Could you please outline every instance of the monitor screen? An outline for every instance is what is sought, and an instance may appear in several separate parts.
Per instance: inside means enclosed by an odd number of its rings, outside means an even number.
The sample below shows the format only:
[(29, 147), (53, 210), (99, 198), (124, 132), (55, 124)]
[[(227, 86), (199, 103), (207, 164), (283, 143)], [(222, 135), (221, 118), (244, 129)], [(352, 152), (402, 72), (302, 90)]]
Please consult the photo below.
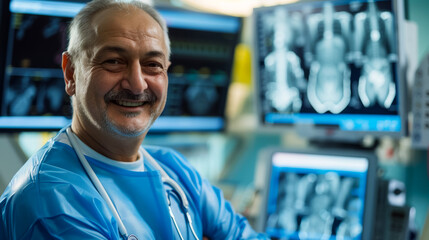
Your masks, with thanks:
[(405, 80), (403, 76), (403, 56), (399, 38), (403, 13), (403, 8), (399, 0), (338, 0), (334, 1), (312, 1), (254, 9), (253, 17), (255, 57), (254, 58), (257, 111), (259, 122), (265, 127), (286, 127), (301, 130), (303, 134), (309, 137), (357, 139), (369, 134), (379, 136), (383, 135), (400, 136), (405, 135)]
[(259, 220), (261, 229), (273, 239), (370, 239), (376, 192), (376, 168), (375, 158), (370, 154), (345, 151), (314, 151), (300, 152), (281, 149), (272, 150), (267, 158), (269, 164), (261, 218)]
[[(74, 15), (83, 7), (86, 1), (50, 1), (12, 0), (2, 14), (10, 17), (2, 22), (2, 33), (8, 33), (4, 43), (4, 52), (0, 53), (2, 60), (0, 82), (2, 86), (0, 96), (0, 131), (33, 130), (57, 130), (70, 123), (72, 111), (69, 97), (64, 90), (64, 82), (61, 67), (61, 53), (67, 49), (67, 28)], [(157, 8), (168, 24), (172, 52), (171, 59), (172, 64), (168, 70), (169, 82), (167, 103), (163, 113), (151, 128), (151, 132), (190, 131), (218, 131), (224, 129), (225, 122), (224, 113), (235, 47), (241, 30), (241, 18), (202, 13), (162, 7)]]

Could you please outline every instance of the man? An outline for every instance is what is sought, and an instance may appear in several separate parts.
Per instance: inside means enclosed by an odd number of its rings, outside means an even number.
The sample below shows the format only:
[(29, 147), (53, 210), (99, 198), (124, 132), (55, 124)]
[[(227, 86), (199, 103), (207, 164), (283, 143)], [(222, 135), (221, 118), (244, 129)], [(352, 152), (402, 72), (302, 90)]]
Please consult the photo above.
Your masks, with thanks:
[(253, 231), (246, 220), (234, 212), (219, 190), (213, 187), (197, 173), (181, 155), (169, 149), (154, 147), (140, 147), (151, 125), (163, 110), (166, 100), (168, 82), (167, 73), (170, 51), (166, 25), (156, 11), (138, 1), (125, 3), (112, 0), (94, 0), (78, 13), (71, 25), (68, 51), (63, 54), (63, 69), (67, 95), (71, 95), (74, 112), (71, 126), (62, 130), (31, 158), (15, 176), (0, 199), (1, 214), (0, 223), (0, 239), (197, 239), (208, 238), (213, 239), (266, 238)]

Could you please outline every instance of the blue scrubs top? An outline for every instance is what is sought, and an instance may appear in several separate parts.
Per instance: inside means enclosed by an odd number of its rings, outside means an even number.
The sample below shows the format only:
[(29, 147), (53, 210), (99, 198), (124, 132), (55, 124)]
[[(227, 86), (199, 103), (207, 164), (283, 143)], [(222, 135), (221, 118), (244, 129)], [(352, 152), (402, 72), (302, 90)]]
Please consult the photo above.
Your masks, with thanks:
[[(118, 225), (107, 205), (86, 174), (74, 150), (70, 145), (63, 129), (28, 160), (13, 178), (0, 199), (0, 239), (120, 239)], [(133, 234), (139, 239), (180, 239), (170, 217), (167, 205), (170, 202), (176, 220), (184, 239), (193, 239), (192, 233), (183, 213), (181, 201), (173, 189), (161, 182), (161, 173), (145, 162), (145, 172), (130, 171), (109, 165), (90, 157), (85, 156), (112, 200), (129, 234)], [(221, 191), (202, 178), (183, 156), (169, 148), (151, 147), (144, 148), (156, 160), (172, 179), (178, 183), (188, 198), (193, 227), (200, 239), (204, 236), (214, 239), (268, 239), (265, 235), (256, 233), (244, 217), (234, 212), (229, 202), (224, 199)]]

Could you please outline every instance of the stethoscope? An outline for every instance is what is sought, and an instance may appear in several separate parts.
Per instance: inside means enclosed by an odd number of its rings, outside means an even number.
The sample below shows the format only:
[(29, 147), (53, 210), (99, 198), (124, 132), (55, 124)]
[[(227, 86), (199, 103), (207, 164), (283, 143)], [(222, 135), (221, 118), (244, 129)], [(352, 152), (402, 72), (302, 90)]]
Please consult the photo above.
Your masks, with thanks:
[[(85, 157), (84, 156), (78, 142), (77, 138), (71, 130), (70, 127), (66, 129), (66, 134), (79, 159), (90, 179), (96, 188), (99, 193), (105, 201), (108, 207), (112, 213), (115, 219), (118, 224), (119, 231), (121, 235), (124, 239), (133, 240), (137, 240), (136, 236), (128, 233), (111, 199), (102, 184)], [(171, 186), (178, 194), (181, 199), (183, 207), (183, 211), (195, 239), (200, 240), (194, 230), (191, 217), (189, 213), (189, 203), (186, 196), (184, 192), (178, 184), (172, 179), (168, 175), (150, 154), (146, 150), (142, 148), (142, 152), (145, 159), (161, 173), (161, 179), (163, 183)], [(185, 240), (184, 239), (176, 221), (175, 217), (171, 208), (170, 198), (167, 195), (168, 207), (170, 216), (179, 235), (181, 240)]]

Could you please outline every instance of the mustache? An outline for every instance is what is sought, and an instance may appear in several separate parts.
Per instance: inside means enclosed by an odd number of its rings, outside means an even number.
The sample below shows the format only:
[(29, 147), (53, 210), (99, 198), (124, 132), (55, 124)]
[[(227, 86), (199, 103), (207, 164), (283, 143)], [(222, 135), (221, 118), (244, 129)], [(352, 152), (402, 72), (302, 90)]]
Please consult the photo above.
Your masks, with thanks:
[(104, 97), (104, 99), (106, 103), (112, 101), (128, 100), (139, 101), (152, 103), (156, 102), (157, 98), (153, 92), (149, 90), (145, 90), (142, 94), (133, 94), (130, 90), (124, 89), (125, 90), (115, 91), (109, 91)]

